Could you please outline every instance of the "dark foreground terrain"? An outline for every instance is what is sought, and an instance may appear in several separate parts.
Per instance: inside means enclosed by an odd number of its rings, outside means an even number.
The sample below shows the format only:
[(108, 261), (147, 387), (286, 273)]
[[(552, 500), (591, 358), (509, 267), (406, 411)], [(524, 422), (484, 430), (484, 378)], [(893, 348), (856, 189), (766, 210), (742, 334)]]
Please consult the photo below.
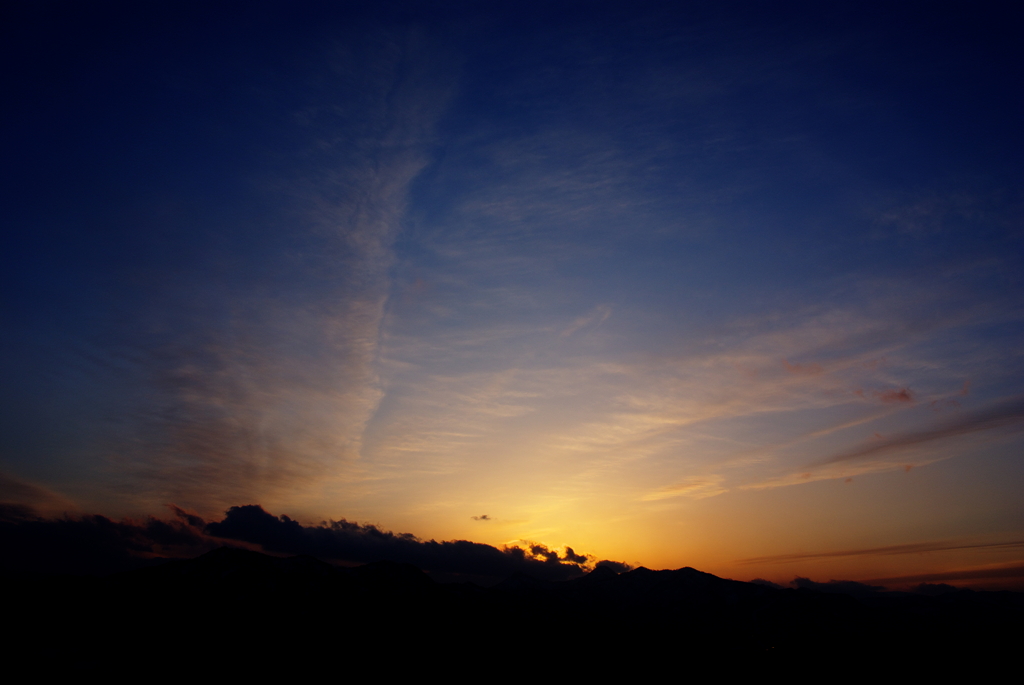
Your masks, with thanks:
[(5, 642), (6, 663), (26, 663), (44, 671), (191, 675), (219, 670), (239, 674), (330, 672), (332, 679), (437, 673), (459, 678), (519, 677), (577, 681), (598, 675), (681, 679), (701, 673), (758, 673), (775, 671), (864, 675), (966, 667), (976, 673), (998, 663), (1015, 663), (1024, 635), (1024, 597), (1018, 593), (948, 590), (934, 595), (869, 591), (851, 594), (803, 589), (783, 589), (723, 579), (688, 568), (671, 571), (632, 570), (618, 575), (606, 567), (574, 580), (553, 583), (517, 576), (487, 590), (472, 584), (438, 584), (414, 566), (383, 562), (343, 569), (309, 557), (277, 558), (250, 551), (223, 548), (198, 557), (98, 579), (69, 577), (5, 580), (5, 624), (14, 631)]

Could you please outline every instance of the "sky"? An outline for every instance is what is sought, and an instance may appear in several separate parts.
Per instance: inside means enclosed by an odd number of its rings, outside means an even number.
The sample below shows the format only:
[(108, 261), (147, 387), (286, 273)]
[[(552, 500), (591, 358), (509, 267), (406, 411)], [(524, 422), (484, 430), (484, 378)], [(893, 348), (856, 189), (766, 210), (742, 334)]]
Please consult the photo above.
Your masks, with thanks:
[(11, 3), (4, 8), (0, 298), (0, 500), (42, 520), (142, 520), (180, 515), (202, 522), (262, 510), (303, 527), (342, 521), (432, 540), (542, 550), (657, 568), (691, 567), (739, 580), (845, 579), (899, 586), (923, 581), (1024, 589), (1024, 59), (1022, 11), (1006, 3), (566, 2), (495, 3)]

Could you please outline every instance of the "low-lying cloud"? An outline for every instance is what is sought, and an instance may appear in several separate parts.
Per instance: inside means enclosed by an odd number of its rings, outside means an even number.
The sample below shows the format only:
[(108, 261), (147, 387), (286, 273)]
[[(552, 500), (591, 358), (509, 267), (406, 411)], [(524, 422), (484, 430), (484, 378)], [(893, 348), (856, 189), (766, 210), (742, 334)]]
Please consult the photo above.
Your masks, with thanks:
[(321, 559), (362, 563), (383, 560), (409, 563), (427, 571), (503, 578), (518, 572), (546, 580), (565, 580), (585, 573), (584, 564), (590, 557), (575, 554), (568, 547), (564, 557), (542, 545), (533, 545), (527, 549), (516, 546), (499, 549), (489, 545), (462, 540), (438, 542), (434, 540), (424, 541), (408, 533), (398, 534), (367, 525), (342, 520), (325, 522), (315, 526), (305, 526), (285, 516), (275, 517), (257, 505), (231, 507), (222, 521), (207, 524), (206, 531), (214, 537), (257, 544), (269, 552), (311, 555)]
[(100, 576), (142, 567), (159, 557), (196, 556), (221, 545), (204, 533), (202, 520), (173, 506), (174, 517), (168, 520), (151, 517), (141, 520), (114, 521), (101, 515), (65, 516), (61, 518), (42, 518), (27, 506), (0, 504), (0, 574), (67, 574)]
[(173, 505), (169, 521), (153, 517), (119, 522), (97, 515), (51, 519), (40, 517), (26, 506), (0, 505), (0, 572), (11, 574), (63, 574), (104, 575), (157, 563), (161, 557), (193, 557), (228, 543), (259, 549), (272, 554), (307, 555), (334, 562), (365, 563), (385, 560), (411, 564), (442, 577), (459, 577), (500, 580), (519, 573), (550, 581), (567, 580), (582, 575), (598, 565), (627, 568), (623, 563), (604, 560), (596, 563), (592, 556), (578, 553), (568, 546), (561, 552), (538, 543), (500, 548), (464, 540), (446, 541), (422, 540), (411, 534), (388, 532), (375, 526), (340, 520), (306, 526), (286, 516), (275, 516), (258, 505), (232, 506), (221, 521), (208, 522)]

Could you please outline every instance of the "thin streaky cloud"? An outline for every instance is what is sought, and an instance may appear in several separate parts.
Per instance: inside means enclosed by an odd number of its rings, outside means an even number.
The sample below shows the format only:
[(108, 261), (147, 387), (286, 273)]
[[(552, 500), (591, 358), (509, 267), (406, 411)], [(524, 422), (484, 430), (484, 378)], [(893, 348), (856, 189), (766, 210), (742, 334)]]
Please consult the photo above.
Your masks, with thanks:
[(730, 459), (731, 463), (740, 464), (760, 460), (765, 460), (783, 450), (854, 427), (875, 421), (890, 414), (891, 410), (873, 413), (852, 420), (844, 422), (800, 435), (790, 440), (771, 445), (763, 446), (745, 450)]
[(743, 565), (773, 563), (784, 563), (820, 559), (866, 556), (883, 556), (973, 549), (1007, 549), (1024, 548), (1024, 540), (1008, 541), (1009, 542), (968, 544), (948, 542), (937, 542), (915, 543), (863, 549), (804, 554), (794, 554), (774, 555), (742, 559), (735, 561)]
[(724, 493), (728, 490), (721, 486), (724, 477), (717, 475), (702, 477), (694, 477), (666, 487), (658, 489), (643, 496), (641, 501), (654, 501), (681, 496), (697, 499), (703, 499)]
[(580, 330), (592, 324), (598, 326), (605, 321), (611, 316), (611, 308), (606, 305), (599, 305), (589, 314), (576, 319), (558, 335), (563, 338), (568, 337)]
[[(114, 442), (106, 450), (130, 466), (116, 470), (122, 489), (160, 499), (191, 502), (208, 510), (261, 495), (265, 499), (328, 479), (345, 481), (365, 479), (357, 460), (363, 449), (363, 433), (383, 397), (378, 367), (380, 339), (391, 283), (395, 238), (406, 210), (409, 186), (425, 166), (432, 128), (448, 97), (445, 76), (409, 65), (430, 64), (431, 48), (420, 44), (415, 34), (366, 36), (363, 46), (339, 53), (322, 47), (310, 69), (312, 83), (305, 108), (297, 107), (302, 161), (297, 169), (266, 181), (295, 224), (286, 227), (297, 245), (287, 255), (276, 255), (282, 269), (304, 267), (307, 280), (274, 293), (259, 284), (230, 304), (231, 316), (225, 323), (203, 321), (203, 335), (179, 336), (152, 353), (152, 386), (159, 406), (142, 408), (143, 447)], [(345, 92), (362, 96), (365, 109), (346, 111)], [(229, 297), (214, 290), (193, 295), (197, 301)], [(341, 121), (359, 136), (339, 137), (335, 128)], [(373, 74), (364, 73), (359, 64), (373, 62)], [(177, 305), (191, 312), (193, 301)]]
[(35, 510), (48, 513), (73, 511), (77, 509), (75, 503), (64, 495), (44, 486), (28, 481), (0, 471), (0, 502), (25, 506)]
[(1009, 425), (1024, 420), (1024, 398), (1018, 397), (963, 416), (934, 429), (909, 433), (887, 439), (844, 453), (829, 458), (811, 465), (816, 466), (861, 460), (889, 452), (914, 447), (921, 444)]

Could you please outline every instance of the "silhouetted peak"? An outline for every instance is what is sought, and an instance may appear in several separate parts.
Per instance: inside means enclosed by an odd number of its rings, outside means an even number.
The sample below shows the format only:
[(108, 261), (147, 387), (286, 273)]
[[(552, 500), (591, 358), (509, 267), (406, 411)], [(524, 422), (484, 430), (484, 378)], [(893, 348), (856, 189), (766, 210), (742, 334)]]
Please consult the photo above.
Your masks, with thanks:
[(618, 573), (606, 566), (599, 566), (581, 578), (580, 580), (589, 579), (608, 579), (617, 577)]
[(922, 583), (915, 588), (916, 593), (932, 597), (962, 591), (961, 589), (944, 583), (933, 584), (927, 583)]
[(411, 564), (384, 560), (375, 562), (352, 568), (351, 572), (362, 581), (397, 583), (404, 585), (418, 586), (435, 585), (434, 581), (430, 577), (417, 567)]
[(302, 556), (281, 558), (254, 551), (224, 546), (193, 559), (168, 561), (157, 567), (127, 573), (138, 580), (149, 579), (189, 579), (193, 582), (206, 583), (241, 583), (245, 585), (274, 586), (282, 582), (319, 583), (343, 573), (332, 565), (309, 556)]
[(506, 591), (537, 590), (547, 590), (551, 588), (552, 583), (538, 579), (520, 572), (518, 572), (493, 587), (496, 589)]

